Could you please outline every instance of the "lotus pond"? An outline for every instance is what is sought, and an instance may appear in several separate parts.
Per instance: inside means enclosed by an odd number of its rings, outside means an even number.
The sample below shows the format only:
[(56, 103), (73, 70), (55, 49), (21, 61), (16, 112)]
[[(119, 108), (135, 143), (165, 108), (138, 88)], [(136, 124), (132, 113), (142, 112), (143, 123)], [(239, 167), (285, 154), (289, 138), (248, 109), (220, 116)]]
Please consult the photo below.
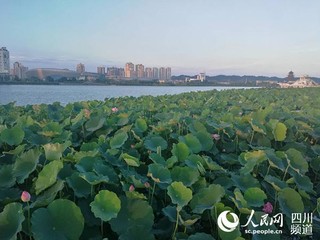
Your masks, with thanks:
[[(127, 97), (75, 103), (62, 106), (58, 103), (47, 105), (29, 105), (21, 107), (10, 104), (0, 106), (0, 239), (37, 239), (42, 240), (59, 239), (178, 239), (199, 240), (220, 239), (224, 240), (259, 239), (292, 239), (292, 213), (313, 213), (312, 235), (304, 234), (294, 235), (295, 239), (320, 239), (319, 215), (320, 211), (320, 88), (306, 89), (261, 89), (213, 91), (154, 97), (145, 96), (137, 98)], [(239, 225), (231, 232), (222, 231), (217, 224), (218, 215), (227, 210), (236, 214), (241, 224), (245, 224), (254, 209), (255, 216), (262, 216), (267, 209), (269, 215), (266, 220), (279, 213), (283, 214), (283, 227), (276, 224), (262, 227), (273, 230), (282, 229), (282, 235), (250, 235), (244, 230), (255, 228), (251, 223), (247, 228)], [(227, 217), (232, 223), (232, 215)]]

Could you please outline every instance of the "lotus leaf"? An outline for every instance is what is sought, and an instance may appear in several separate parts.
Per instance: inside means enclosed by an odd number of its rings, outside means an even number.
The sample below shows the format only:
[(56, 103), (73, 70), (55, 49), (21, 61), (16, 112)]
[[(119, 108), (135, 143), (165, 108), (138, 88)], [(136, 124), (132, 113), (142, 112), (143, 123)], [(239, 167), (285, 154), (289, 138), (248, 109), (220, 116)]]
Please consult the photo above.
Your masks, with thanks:
[(120, 210), (121, 206), (121, 202), (117, 195), (113, 192), (106, 190), (101, 190), (95, 197), (93, 202), (90, 204), (91, 208), (91, 211), (94, 213), (95, 217), (99, 218), (104, 221), (108, 221), (113, 218), (116, 218)]
[(112, 139), (111, 137), (110, 144), (111, 148), (119, 148), (126, 142), (128, 138), (128, 134), (125, 132), (119, 132), (121, 133), (117, 133)]
[(291, 188), (285, 188), (279, 191), (279, 193), (278, 202), (279, 200), (280, 207), (283, 213), (290, 217), (292, 213), (300, 213), (304, 212), (304, 205), (301, 197), (300, 194), (293, 189)]
[(255, 207), (259, 207), (263, 205), (264, 204), (264, 200), (267, 199), (267, 195), (264, 192), (264, 191), (259, 188), (255, 187), (253, 188), (249, 188), (245, 191), (244, 196), (244, 198), (250, 206)]
[(110, 220), (111, 229), (116, 232), (120, 236), (128, 233), (132, 229), (136, 228), (140, 229), (140, 238), (145, 235), (149, 237), (154, 222), (154, 218), (153, 211), (150, 205), (145, 201), (140, 199), (122, 198), (121, 201), (121, 208), (119, 213), (117, 217)]
[(185, 143), (181, 142), (177, 143), (179, 144), (174, 144), (173, 147), (172, 152), (173, 156), (178, 157), (176, 158), (180, 161), (183, 161), (189, 156), (190, 152), (189, 148), (188, 147)]
[(36, 193), (37, 195), (44, 190), (51, 186), (56, 182), (59, 171), (63, 168), (63, 164), (61, 161), (55, 160), (51, 162), (43, 167), (43, 168), (40, 172), (36, 181), (35, 182), (35, 187)]
[(23, 183), (25, 179), (29, 177), (29, 174), (33, 172), (35, 170), (38, 163), (41, 152), (37, 149), (31, 149), (28, 151), (23, 153), (17, 158), (13, 168), (13, 172), (15, 177), (17, 178), (17, 182), (19, 183)]
[(144, 144), (147, 149), (152, 151), (157, 152), (157, 148), (160, 147), (161, 147), (161, 150), (163, 150), (167, 149), (168, 145), (167, 141), (160, 136), (151, 136), (146, 139)]
[(19, 203), (10, 203), (5, 206), (3, 210), (0, 214), (0, 239), (7, 240), (13, 239), (17, 239), (17, 233), (21, 231), (22, 229), (22, 223), (25, 219), (22, 208), (22, 205)]
[(188, 188), (181, 182), (173, 182), (167, 189), (169, 195), (172, 201), (172, 203), (176, 204), (181, 208), (188, 204), (188, 203), (192, 198), (192, 191)]
[(148, 167), (148, 176), (150, 176), (153, 180), (154, 181), (158, 183), (171, 183), (171, 175), (169, 170), (163, 166), (158, 164), (150, 164)]
[(224, 188), (222, 186), (214, 184), (210, 184), (209, 187), (201, 189), (193, 196), (193, 198), (190, 203), (190, 207), (191, 207), (193, 212), (196, 213), (200, 213), (200, 214), (207, 209), (212, 209), (215, 203), (222, 201), (221, 200), (221, 199), (225, 194)]
[(5, 129), (1, 132), (0, 137), (1, 140), (6, 143), (12, 146), (21, 144), (24, 138), (25, 134), (21, 127), (17, 126), (14, 127), (9, 129)]
[(50, 203), (47, 208), (40, 208), (33, 212), (31, 220), (32, 226), (32, 231), (35, 239), (43, 240), (66, 239), (75, 240), (79, 239), (82, 232), (84, 228), (84, 219), (80, 209), (76, 204), (69, 200), (65, 199), (58, 199)]

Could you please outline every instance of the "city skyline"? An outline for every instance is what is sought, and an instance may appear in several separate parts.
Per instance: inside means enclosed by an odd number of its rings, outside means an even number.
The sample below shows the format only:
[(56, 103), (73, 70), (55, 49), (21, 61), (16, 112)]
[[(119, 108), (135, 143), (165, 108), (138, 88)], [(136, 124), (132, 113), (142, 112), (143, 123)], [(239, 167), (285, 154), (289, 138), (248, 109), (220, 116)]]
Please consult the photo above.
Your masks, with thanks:
[(306, 3), (297, 0), (269, 1), (256, 1), (250, 0), (243, 2), (232, 0), (223, 2), (206, 0), (185, 2), (180, 0), (155, 2), (139, 0), (133, 1), (97, 1), (93, 3), (85, 1), (66, 1), (44, 2), (37, 0), (30, 2), (8, 1), (0, 0), (3, 9), (0, 18), (2, 33), (0, 45), (10, 50), (11, 63), (18, 62), (29, 68), (45, 67), (74, 69), (78, 63), (84, 62), (88, 71), (95, 72), (100, 65), (122, 67), (129, 59), (133, 62), (144, 62), (151, 66), (172, 66), (172, 75), (187, 74), (193, 75), (203, 71), (210, 75), (260, 75), (284, 77), (288, 71), (292, 70), (298, 75), (308, 74), (319, 78), (320, 50), (320, 17), (317, 12), (320, 7), (320, 2), (311, 0)]

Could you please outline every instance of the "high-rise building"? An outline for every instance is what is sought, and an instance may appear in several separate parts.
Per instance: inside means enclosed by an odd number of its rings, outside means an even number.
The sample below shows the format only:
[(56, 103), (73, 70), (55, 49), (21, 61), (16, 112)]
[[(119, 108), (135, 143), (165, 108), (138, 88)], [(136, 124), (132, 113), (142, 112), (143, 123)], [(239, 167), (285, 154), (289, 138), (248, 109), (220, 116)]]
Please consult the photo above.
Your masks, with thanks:
[(125, 73), (124, 68), (110, 67), (107, 68), (107, 73), (106, 75), (110, 78), (121, 78), (125, 77)]
[(13, 75), (19, 79), (25, 79), (26, 77), (26, 73), (28, 69), (28, 68), (23, 66), (21, 63), (17, 62), (16, 61), (13, 65)]
[(81, 63), (79, 63), (78, 65), (77, 63), (76, 71), (77, 73), (82, 74), (85, 72), (85, 65)]
[(7, 47), (2, 47), (0, 50), (0, 74), (10, 74), (10, 58), (9, 51), (5, 48)]
[(134, 68), (134, 64), (130, 62), (128, 62), (127, 64), (126, 62), (125, 69), (125, 76), (126, 78), (130, 78), (135, 76)]
[(136, 66), (136, 70), (137, 78), (143, 78), (144, 76), (144, 65), (140, 64), (137, 64)]
[(100, 66), (98, 67), (97, 68), (97, 73), (101, 75), (105, 75), (105, 67), (104, 66)]
[(159, 79), (159, 72), (158, 68), (154, 67), (153, 70), (153, 79)]
[(162, 67), (159, 69), (159, 80), (166, 80), (167, 77), (166, 68)]
[(149, 79), (152, 79), (153, 77), (153, 73), (152, 68), (148, 67), (149, 68), (145, 68), (145, 77)]
[(172, 68), (168, 67), (166, 69), (166, 80), (171, 80), (171, 69)]

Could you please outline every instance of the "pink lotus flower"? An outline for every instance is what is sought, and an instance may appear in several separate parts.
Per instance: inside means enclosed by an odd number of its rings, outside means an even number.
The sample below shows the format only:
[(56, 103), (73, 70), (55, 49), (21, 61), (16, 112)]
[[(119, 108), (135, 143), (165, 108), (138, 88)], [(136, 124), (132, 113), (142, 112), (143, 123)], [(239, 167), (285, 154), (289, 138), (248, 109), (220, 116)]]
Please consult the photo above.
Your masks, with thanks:
[(90, 110), (86, 109), (84, 109), (84, 115), (87, 119), (90, 118), (90, 114), (91, 114)]
[(220, 140), (220, 135), (218, 134), (212, 134), (211, 137), (217, 141)]
[(135, 190), (134, 184), (133, 186), (132, 184), (129, 188), (129, 191), (132, 192)]
[(262, 208), (263, 212), (265, 212), (267, 214), (271, 214), (273, 210), (273, 206), (270, 202), (266, 202), (268, 203), (264, 204), (263, 209)]
[(144, 185), (146, 188), (150, 188), (150, 186), (149, 182), (145, 182)]
[(24, 202), (29, 202), (31, 198), (31, 194), (30, 196), (29, 192), (25, 191), (23, 191), (21, 195), (21, 200)]
[(119, 109), (116, 107), (114, 107), (111, 109), (113, 113), (118, 112)]

